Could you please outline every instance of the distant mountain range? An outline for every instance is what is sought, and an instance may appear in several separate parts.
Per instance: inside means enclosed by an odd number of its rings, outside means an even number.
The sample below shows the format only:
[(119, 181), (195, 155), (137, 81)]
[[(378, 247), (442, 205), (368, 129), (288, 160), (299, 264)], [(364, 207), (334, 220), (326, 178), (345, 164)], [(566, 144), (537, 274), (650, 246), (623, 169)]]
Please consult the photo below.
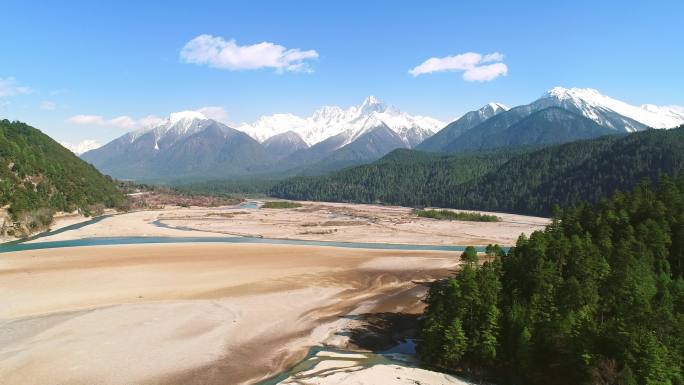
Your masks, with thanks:
[(351, 136), (360, 134), (365, 129), (374, 128), (372, 122), (382, 121), (401, 138), (407, 147), (413, 147), (443, 127), (445, 123), (433, 118), (421, 116), (414, 116), (387, 105), (373, 96), (369, 96), (359, 105), (343, 109), (337, 106), (325, 106), (317, 110), (309, 117), (301, 117), (291, 114), (277, 114), (261, 117), (253, 123), (237, 125), (237, 129), (246, 133), (255, 139), (261, 142), (275, 135), (290, 131), (300, 136), (304, 142), (311, 146), (337, 135), (349, 131)]
[(198, 112), (188, 111), (173, 114), (159, 125), (128, 133), (101, 147), (84, 153), (82, 157), (107, 174), (124, 179), (216, 178), (275, 173), (318, 173), (375, 160), (397, 148), (413, 148), (445, 124), (438, 120), (420, 116), (413, 116), (385, 104), (371, 96), (358, 105), (344, 110), (338, 107), (323, 107), (306, 119), (289, 114), (278, 114), (260, 118), (252, 125), (240, 125), (238, 130), (207, 118)]
[(684, 123), (684, 111), (681, 107), (635, 106), (607, 97), (592, 89), (567, 88), (555, 87), (530, 104), (509, 108), (500, 103), (490, 103), (477, 110), (469, 112), (447, 125), (434, 118), (410, 115), (386, 104), (371, 95), (359, 105), (344, 109), (333, 106), (322, 107), (306, 118), (290, 114), (278, 114), (262, 117), (253, 123), (237, 125), (235, 129), (195, 112), (175, 113), (159, 125), (128, 133), (101, 147), (84, 153), (82, 157), (103, 172), (122, 179), (144, 179), (221, 178), (267, 176), (273, 177), (320, 174), (373, 161), (398, 148), (438, 152), (459, 152), (503, 148), (542, 146), (613, 134), (637, 132), (653, 128), (671, 128)]

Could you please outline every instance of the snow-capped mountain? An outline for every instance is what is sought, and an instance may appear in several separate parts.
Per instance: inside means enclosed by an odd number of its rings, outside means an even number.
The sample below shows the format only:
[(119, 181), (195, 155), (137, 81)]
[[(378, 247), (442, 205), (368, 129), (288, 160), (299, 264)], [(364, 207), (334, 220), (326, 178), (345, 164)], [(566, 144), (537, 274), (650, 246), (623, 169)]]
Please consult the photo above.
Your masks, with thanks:
[(188, 177), (210, 177), (240, 175), (251, 172), (271, 163), (274, 159), (264, 146), (243, 132), (231, 128), (194, 111), (185, 111), (172, 114), (159, 124), (128, 133), (99, 148), (83, 153), (81, 157), (105, 173), (118, 178), (131, 179), (164, 179)]
[(154, 149), (159, 151), (159, 143), (164, 142), (169, 144), (174, 141), (200, 131), (213, 122), (201, 113), (196, 111), (180, 111), (182, 112), (171, 113), (168, 118), (156, 125), (145, 127), (129, 133), (123, 136), (131, 143), (135, 141), (141, 136), (152, 133), (155, 139), (154, 144)]
[[(515, 107), (490, 118), (453, 138), (450, 142), (441, 147), (441, 151), (453, 152), (479, 150), (495, 148), (530, 146), (540, 146), (596, 137), (609, 134), (641, 131), (653, 128), (672, 128), (684, 123), (684, 116), (680, 107), (661, 107), (650, 105), (639, 107), (608, 97), (593, 89), (555, 87), (545, 93), (538, 99), (529, 104)], [(441, 132), (432, 137), (438, 137)]]
[(369, 96), (359, 105), (345, 109), (335, 106), (326, 106), (319, 109), (310, 116), (305, 118), (292, 114), (276, 114), (261, 117), (251, 124), (245, 123), (236, 127), (261, 142), (275, 135), (289, 131), (295, 132), (310, 146), (316, 144), (346, 131), (355, 132), (357, 137), (363, 133), (363, 129), (371, 126), (374, 121), (381, 121), (401, 137), (403, 142), (409, 147), (413, 147), (443, 127), (444, 123), (436, 119), (423, 116), (414, 116), (387, 105), (382, 102), (374, 96)]
[(663, 107), (647, 104), (638, 107), (607, 96), (594, 89), (588, 88), (571, 88), (555, 87), (548, 91), (539, 99), (530, 105), (536, 110), (550, 106), (560, 107), (577, 113), (596, 122), (601, 125), (621, 131), (635, 132), (648, 128), (672, 128), (684, 124), (684, 107), (670, 106)]

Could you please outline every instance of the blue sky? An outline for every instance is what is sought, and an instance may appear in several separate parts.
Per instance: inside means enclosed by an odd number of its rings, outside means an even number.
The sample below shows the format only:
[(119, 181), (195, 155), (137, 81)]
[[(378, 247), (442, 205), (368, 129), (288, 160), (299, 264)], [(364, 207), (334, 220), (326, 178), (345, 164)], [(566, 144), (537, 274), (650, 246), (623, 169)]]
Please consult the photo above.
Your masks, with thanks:
[[(175, 111), (209, 107), (227, 122), (250, 121), (263, 114), (288, 112), (306, 116), (321, 105), (355, 105), (371, 94), (408, 112), (448, 120), (493, 100), (512, 105), (528, 103), (553, 86), (588, 87), (633, 104), (684, 104), (684, 55), (681, 19), (684, 9), (683, 1), (591, 1), (518, 1), (369, 2), (285, 1), (206, 2), (168, 1), (56, 2), (4, 1), (0, 12), (0, 117), (26, 121), (59, 140), (75, 143), (88, 138), (104, 142), (120, 135), (149, 116), (161, 117)], [(484, 82), (481, 73), (469, 81), (463, 78), (466, 71), (435, 71), (414, 76), (408, 72), (432, 57), (443, 58), (471, 52), (483, 55), (475, 67), (496, 64), (497, 77)], [(212, 38), (183, 57), (181, 50), (201, 34)], [(256, 53), (248, 47), (263, 42), (273, 43)], [(210, 54), (212, 49), (225, 49), (229, 58)], [(450, 61), (452, 68), (467, 65), (458, 57)]]

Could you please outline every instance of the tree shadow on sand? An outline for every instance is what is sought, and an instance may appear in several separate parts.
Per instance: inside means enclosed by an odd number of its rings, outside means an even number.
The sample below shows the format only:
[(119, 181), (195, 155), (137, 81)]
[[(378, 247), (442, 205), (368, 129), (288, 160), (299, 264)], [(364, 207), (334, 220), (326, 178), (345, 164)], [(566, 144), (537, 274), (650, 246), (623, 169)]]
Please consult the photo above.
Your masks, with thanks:
[(360, 320), (361, 321), (358, 325), (336, 334), (340, 335), (347, 336), (350, 342), (355, 348), (377, 352), (389, 349), (408, 339), (414, 338), (417, 331), (420, 314), (414, 314), (387, 312), (380, 313), (367, 313), (351, 316), (344, 316), (344, 318)]

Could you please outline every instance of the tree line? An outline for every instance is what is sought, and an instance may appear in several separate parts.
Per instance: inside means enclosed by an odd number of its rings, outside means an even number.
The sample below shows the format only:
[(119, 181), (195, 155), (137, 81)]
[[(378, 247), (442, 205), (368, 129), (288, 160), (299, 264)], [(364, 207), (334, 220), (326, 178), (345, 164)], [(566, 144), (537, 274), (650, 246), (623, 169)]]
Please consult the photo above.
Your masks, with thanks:
[(414, 210), (413, 213), (420, 217), (442, 220), (456, 220), (465, 221), (488, 222), (499, 222), (501, 219), (495, 215), (484, 214), (477, 212), (460, 212), (441, 209), (443, 210)]
[(552, 224), (543, 231), (520, 237), (515, 246), (506, 253), (491, 245), (487, 250), (487, 262), (479, 266), (475, 249), (469, 248), (462, 254), (463, 268), (455, 276), (432, 286), (426, 299), (427, 307), (420, 327), (418, 351), (423, 362), (430, 366), (465, 373), (479, 380), (492, 380), (502, 384), (611, 384), (632, 385), (683, 384), (684, 378), (684, 173), (674, 181), (665, 176), (656, 188), (642, 182), (630, 193), (617, 193), (609, 200), (604, 199), (595, 206), (585, 203), (555, 213)]

